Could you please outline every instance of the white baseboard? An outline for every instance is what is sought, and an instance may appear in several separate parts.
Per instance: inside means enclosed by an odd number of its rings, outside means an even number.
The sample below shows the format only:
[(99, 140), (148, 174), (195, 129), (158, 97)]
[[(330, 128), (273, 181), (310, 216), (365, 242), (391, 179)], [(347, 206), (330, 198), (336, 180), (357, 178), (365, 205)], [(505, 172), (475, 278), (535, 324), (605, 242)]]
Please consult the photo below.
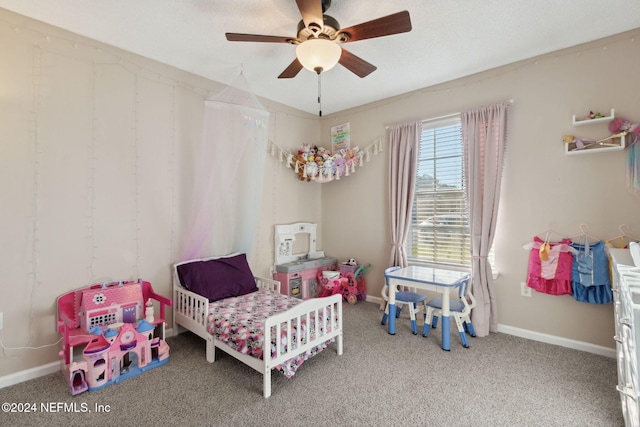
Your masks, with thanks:
[(365, 302), (372, 302), (378, 304), (382, 304), (383, 300), (381, 297), (376, 297), (368, 295), (367, 294)]
[(498, 324), (498, 332), (546, 343), (587, 352), (612, 358), (616, 358), (616, 349), (597, 345), (561, 337), (551, 335), (532, 331), (515, 327)]
[[(532, 331), (506, 325), (498, 324), (498, 332), (516, 336), (532, 340), (560, 346), (587, 352), (612, 358), (616, 358), (616, 350), (613, 348), (605, 347), (561, 337), (551, 335)], [(373, 297), (368, 295), (365, 301), (380, 304), (383, 302), (382, 297)]]
[(0, 378), (0, 388), (6, 387), (23, 382), (60, 371), (61, 367), (61, 361), (56, 361), (40, 366), (21, 371), (1, 377)]

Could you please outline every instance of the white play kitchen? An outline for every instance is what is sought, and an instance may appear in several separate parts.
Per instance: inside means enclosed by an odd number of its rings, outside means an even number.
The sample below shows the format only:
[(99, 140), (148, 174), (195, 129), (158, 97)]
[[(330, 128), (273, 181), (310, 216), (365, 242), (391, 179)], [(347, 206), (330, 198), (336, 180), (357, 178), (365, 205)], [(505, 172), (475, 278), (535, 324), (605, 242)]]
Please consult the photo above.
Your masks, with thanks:
[[(317, 224), (301, 222), (287, 225), (276, 225), (274, 234), (275, 248), (275, 261), (273, 279), (281, 282), (281, 293), (303, 299), (314, 298), (319, 294), (320, 288), (317, 277), (319, 272), (331, 272), (337, 270), (337, 259), (325, 256), (324, 251), (316, 251)], [(307, 245), (303, 244), (308, 241)]]

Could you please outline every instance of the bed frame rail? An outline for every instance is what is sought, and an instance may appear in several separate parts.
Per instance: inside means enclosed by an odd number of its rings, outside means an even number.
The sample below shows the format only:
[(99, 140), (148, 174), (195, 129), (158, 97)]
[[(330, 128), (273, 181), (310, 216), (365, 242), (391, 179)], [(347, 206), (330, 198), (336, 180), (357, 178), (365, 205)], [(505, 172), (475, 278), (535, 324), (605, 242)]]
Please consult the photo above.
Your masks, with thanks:
[[(270, 342), (272, 332), (284, 329), (287, 333), (285, 346), (283, 346), (283, 338), (281, 333), (277, 333), (275, 338), (276, 344), (276, 354), (267, 359), (267, 368), (272, 368), (295, 356), (327, 341), (332, 341), (338, 338), (338, 354), (342, 354), (342, 342), (341, 338), (342, 332), (342, 296), (337, 294), (326, 298), (318, 298), (306, 301), (283, 313), (269, 317), (265, 323), (265, 342)], [(302, 323), (306, 323), (304, 334), (300, 333)], [(298, 332), (292, 334), (293, 329)]]
[[(271, 334), (275, 330), (276, 351), (273, 356), (266, 350), (263, 354), (264, 362), (263, 391), (265, 399), (271, 395), (271, 369), (288, 360), (328, 341), (337, 341), (337, 354), (341, 356), (343, 352), (342, 331), (342, 294), (336, 294), (329, 297), (306, 300), (287, 311), (268, 318), (265, 323), (264, 342), (271, 343)], [(286, 330), (286, 346), (283, 347), (281, 329)], [(307, 325), (303, 335), (300, 330), (303, 322)], [(312, 319), (314, 327), (310, 327)], [(293, 333), (293, 327), (297, 332)]]
[[(174, 279), (173, 333), (177, 335), (181, 326), (193, 332), (207, 341), (207, 359), (210, 363), (215, 361), (213, 350), (214, 342), (207, 330), (207, 320), (209, 316), (209, 302), (207, 298), (194, 293), (187, 290), (180, 285), (179, 281), (176, 276)], [(280, 292), (280, 282), (275, 280), (262, 277), (255, 276), (256, 286), (262, 288)]]

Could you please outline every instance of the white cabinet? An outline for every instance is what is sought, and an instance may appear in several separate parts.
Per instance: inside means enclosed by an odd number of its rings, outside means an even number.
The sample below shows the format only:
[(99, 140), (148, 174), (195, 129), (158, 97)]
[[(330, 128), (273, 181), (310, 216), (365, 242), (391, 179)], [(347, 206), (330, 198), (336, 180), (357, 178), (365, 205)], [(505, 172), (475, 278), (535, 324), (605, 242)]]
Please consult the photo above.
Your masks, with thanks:
[[(600, 153), (608, 151), (614, 151), (623, 150), (626, 145), (626, 139), (625, 134), (621, 136), (607, 140), (599, 140), (600, 142), (581, 149), (579, 149), (576, 143), (565, 143), (565, 154), (570, 155), (596, 153)], [(575, 115), (572, 116), (572, 124), (574, 127), (587, 126), (593, 125), (604, 122), (608, 123), (615, 118), (615, 110), (612, 108), (609, 116), (599, 118), (591, 119), (577, 120)]]
[(615, 335), (618, 370), (618, 382), (617, 389), (620, 395), (622, 409), (626, 426), (640, 426), (640, 386), (638, 369), (640, 365), (640, 320), (640, 268), (636, 268), (628, 249), (611, 249), (610, 253), (613, 261), (615, 330)]

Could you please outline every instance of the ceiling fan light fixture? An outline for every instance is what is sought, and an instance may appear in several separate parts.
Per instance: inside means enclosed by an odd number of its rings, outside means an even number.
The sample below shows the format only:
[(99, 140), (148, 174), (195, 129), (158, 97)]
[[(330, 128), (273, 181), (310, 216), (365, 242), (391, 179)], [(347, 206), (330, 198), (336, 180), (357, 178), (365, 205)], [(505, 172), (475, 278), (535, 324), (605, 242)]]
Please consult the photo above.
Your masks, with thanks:
[(342, 53), (341, 47), (333, 41), (326, 39), (317, 38), (305, 41), (299, 44), (296, 48), (296, 55), (299, 62), (306, 68), (314, 72), (327, 71), (335, 66), (338, 62)]

